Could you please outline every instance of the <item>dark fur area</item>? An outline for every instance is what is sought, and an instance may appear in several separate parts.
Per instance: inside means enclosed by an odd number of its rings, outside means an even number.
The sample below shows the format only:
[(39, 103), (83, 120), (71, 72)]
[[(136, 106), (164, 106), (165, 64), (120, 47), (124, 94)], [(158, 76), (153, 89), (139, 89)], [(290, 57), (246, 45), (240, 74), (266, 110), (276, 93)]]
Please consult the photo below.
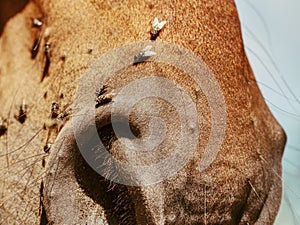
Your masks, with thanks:
[[(128, 186), (117, 184), (113, 182), (106, 179), (93, 170), (86, 162), (81, 155), (78, 149), (74, 151), (76, 164), (74, 164), (75, 168), (75, 173), (77, 181), (83, 190), (85, 194), (91, 198), (98, 204), (104, 207), (106, 217), (109, 224), (125, 224), (132, 225), (136, 224), (134, 203), (133, 202), (128, 191)], [(107, 125), (99, 131), (101, 140), (108, 151), (111, 147), (111, 142), (115, 141), (116, 139), (112, 129), (111, 125)], [(117, 176), (120, 171), (113, 165), (109, 159), (103, 159), (106, 165), (101, 165), (106, 170), (108, 174), (114, 176), (113, 172)], [(98, 157), (105, 157), (102, 155), (98, 155)], [(97, 152), (103, 151), (102, 149)]]

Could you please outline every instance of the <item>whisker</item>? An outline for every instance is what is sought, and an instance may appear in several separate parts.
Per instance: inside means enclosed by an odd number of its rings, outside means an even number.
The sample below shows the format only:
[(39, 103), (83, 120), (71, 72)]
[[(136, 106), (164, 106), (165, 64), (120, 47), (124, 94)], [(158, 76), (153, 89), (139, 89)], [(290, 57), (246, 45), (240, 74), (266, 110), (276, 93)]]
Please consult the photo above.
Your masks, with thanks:
[(287, 100), (289, 104), (294, 111), (297, 111), (291, 103), (287, 97), (284, 93), (284, 92), (277, 80), (276, 80), (274, 76), (271, 72), (267, 67), (260, 57), (258, 56), (256, 52), (255, 52), (250, 48), (246, 46), (245, 47), (261, 64), (270, 76), (274, 82), (281, 92), (283, 97)]
[(32, 177), (35, 166), (35, 163), (31, 168), (30, 174), (28, 178), (24, 188), (23, 191), (24, 193), (26, 190), (30, 180)]
[[(26, 167), (28, 168), (23, 172), (25, 173), (23, 173), (18, 177), (18, 181), (20, 182), (22, 178), (26, 175), (29, 170), (31, 169), (34, 170), (31, 168), (34, 168), (35, 164), (34, 163), (32, 167)], [(10, 185), (6, 188), (11, 189), (12, 185), (15, 185), (13, 184)]]
[[(9, 111), (7, 117), (7, 130), (6, 135), (5, 139), (6, 137), (5, 148), (5, 152), (7, 164), (7, 167), (9, 167), (9, 163), (8, 148), (8, 139), (9, 131), (10, 117), (12, 109), (14, 103), (19, 89), (15, 92), (15, 96), (14, 94), (12, 101), (10, 105)], [(1, 158), (1, 154), (0, 156)]]
[[(56, 180), (57, 170), (58, 170), (60, 161), (59, 160), (56, 162), (52, 162), (52, 164), (48, 166), (51, 167), (56, 163), (57, 165), (56, 169), (57, 168), (54, 174), (53, 181), (52, 179), (52, 184), (50, 192), (52, 192), (52, 191), (54, 184), (55, 178)], [(54, 157), (56, 158), (61, 149), (61, 147), (63, 144), (65, 140), (65, 137), (63, 137), (63, 140), (62, 138), (61, 143), (59, 149), (56, 153)]]
[(249, 5), (250, 7), (260, 19), (267, 34), (267, 37), (268, 43), (272, 43), (271, 41), (270, 32), (268, 28), (268, 25), (267, 25), (265, 20), (261, 13), (259, 12), (258, 8), (253, 5), (250, 1), (246, 0), (245, 1), (241, 1)]
[[(6, 202), (14, 197), (18, 194), (20, 194), (24, 192), (24, 190), (19, 190), (21, 191), (17, 191), (11, 194), (5, 198), (4, 199), (1, 203), (0, 201), (0, 207), (2, 207)], [(41, 180), (46, 177), (45, 172), (42, 173), (26, 187), (31, 187), (35, 185), (37, 184), (35, 183)], [(36, 197), (33, 198), (39, 198), (39, 196), (40, 195), (36, 194)], [(43, 175), (45, 176), (40, 176)]]
[[(254, 39), (254, 40), (259, 46), (267, 56), (269, 60), (270, 60), (272, 65), (283, 82), (286, 87), (298, 104), (300, 104), (300, 100), (299, 99), (294, 93), (291, 88), (286, 81), (283, 76), (280, 75), (280, 71), (278, 67), (277, 67), (275, 62), (273, 58), (269, 52), (264, 46), (262, 43), (250, 29), (245, 25), (242, 26), (244, 26), (246, 31), (250, 34), (251, 38)], [(280, 94), (281, 96), (288, 97), (286, 96)], [(246, 48), (249, 50), (250, 50), (250, 48)], [(296, 111), (298, 110), (293, 109)], [(277, 84), (276, 84), (277, 86), (279, 85)], [(288, 98), (287, 98), (287, 99), (291, 100)]]
[(278, 74), (280, 74), (280, 71), (278, 67), (277, 67), (275, 62), (269, 51), (267, 50), (263, 44), (257, 37), (248, 27), (248, 26), (243, 24), (243, 26), (248, 34), (250, 34), (251, 38), (254, 39), (254, 40), (259, 46), (267, 56), (270, 61), (271, 61), (272, 65), (275, 69)]
[[(253, 185), (249, 179), (248, 182), (255, 194), (258, 198), (261, 203), (264, 204), (265, 204), (265, 203), (262, 198), (261, 198)], [(270, 219), (270, 211), (268, 207), (268, 216)]]
[(3, 154), (1, 155), (0, 153), (0, 157), (7, 156), (5, 155), (9, 155), (18, 151), (28, 145), (29, 145), (30, 142), (36, 138), (39, 133), (44, 129), (42, 128), (41, 128), (27, 141), (25, 141), (27, 142), (14, 150), (11, 150), (13, 151), (6, 153), (8, 154)]
[[(11, 221), (10, 221), (7, 223), (5, 223), (6, 220), (7, 222), (9, 218), (14, 217), (15, 220), (17, 218), (18, 221), (22, 221), (24, 222), (23, 219), (25, 217), (21, 217), (18, 212), (18, 211), (15, 210), (15, 206), (16, 208), (15, 204), (13, 207), (10, 207), (12, 211), (13, 210), (17, 213), (13, 214), (10, 210), (6, 208), (7, 209), (3, 209), (5, 210), (5, 214), (8, 214), (5, 218), (1, 219), (0, 217), (0, 224), (10, 224)], [(35, 199), (39, 197), (40, 196), (35, 196), (31, 198), (32, 201), (36, 200)], [(28, 205), (31, 203), (27, 201), (26, 205)], [(32, 215), (34, 213), (33, 209), (32, 211)], [(22, 224), (26, 224), (27, 223), (22, 223)]]
[(299, 224), (300, 218), (299, 218), (297, 213), (295, 212), (294, 208), (291, 203), (289, 197), (286, 195), (284, 195), (284, 200), (285, 198), (286, 202), (292, 213), (294, 222), (297, 222), (295, 223)]
[[(18, 164), (22, 162), (24, 162), (30, 159), (35, 158), (39, 156), (44, 156), (48, 154), (46, 153), (40, 153), (42, 154), (38, 154), (30, 156), (26, 158), (24, 158), (11, 164), (11, 166), (14, 165)], [(40, 159), (44, 158), (42, 157), (38, 158)]]
[(281, 78), (287, 88), (291, 94), (297, 102), (299, 104), (300, 104), (300, 100), (299, 99), (294, 93), (289, 85), (283, 77), (281, 75)]
[(15, 168), (11, 168), (8, 170), (4, 172), (9, 174), (5, 177), (0, 177), (1, 179), (5, 180), (12, 176), (17, 174), (21, 174), (22, 170), (23, 172), (25, 168), (26, 169), (25, 172), (33, 166), (38, 162), (40, 162), (41, 158), (42, 159), (44, 158), (43, 157), (39, 158), (34, 161), (32, 162), (34, 163), (27, 164), (26, 167), (22, 168), (21, 169), (21, 170), (16, 171)]
[[(27, 222), (32, 216), (32, 215), (36, 213), (37, 212), (31, 209), (33, 208), (29, 208), (32, 210), (28, 211), (24, 211), (23, 219), (24, 218), (26, 219), (23, 220), (23, 224), (30, 224)], [(27, 217), (24, 216), (28, 215), (27, 216)]]
[(8, 223), (3, 223), (6, 221), (10, 218), (12, 217), (16, 217), (20, 222), (21, 220), (21, 219), (18, 215), (17, 213), (17, 215), (13, 214), (12, 213), (11, 211), (7, 209), (4, 209), (2, 210), (6, 212), (2, 214), (4, 215), (8, 215), (6, 217), (2, 218), (0, 216), (0, 224), (10, 224)]
[(287, 147), (293, 150), (299, 151), (300, 153), (300, 148), (290, 145), (287, 145)]
[[(24, 189), (23, 190), (17, 191), (13, 193), (5, 199), (4, 200), (0, 205), (0, 207), (4, 207), (3, 206), (8, 200), (13, 199), (17, 197), (21, 199), (23, 204), (25, 202), (27, 205), (30, 204), (30, 201), (26, 201), (23, 197), (27, 195), (21, 194), (23, 193), (27, 190)], [(10, 208), (14, 209), (17, 213), (17, 215), (13, 215), (11, 214), (13, 213), (9, 212), (10, 215), (3, 219), (1, 219), (0, 223), (1, 225), (3, 221), (5, 221), (12, 216), (15, 218), (17, 216), (21, 222), (23, 218), (22, 216), (20, 219), (18, 211), (15, 210), (16, 209), (15, 205), (14, 205), (11, 207)], [(36, 185), (36, 183), (34, 183), (39, 181), (39, 177), (36, 178), (36, 179), (32, 181), (28, 187), (30, 187), (32, 185)], [(31, 197), (30, 200), (33, 200), (38, 197), (35, 193), (32, 195), (36, 197)], [(15, 203), (11, 202), (8, 202), (12, 204), (13, 204)], [(8, 209), (6, 209), (6, 212), (8, 212)], [(40, 175), (39, 175), (40, 177), (43, 173)]]
[[(16, 192), (14, 193), (19, 195), (20, 193), (24, 193), (25, 192), (27, 188), (31, 186), (29, 183), (30, 179), (31, 176), (32, 178), (32, 174), (33, 172), (34, 166), (36, 163), (37, 162), (41, 160), (39, 159), (40, 160), (35, 160), (35, 162), (29, 166), (27, 166), (27, 168), (24, 172), (23, 174), (18, 177), (18, 182), (20, 182), (22, 177), (23, 178), (26, 175), (29, 170), (31, 169), (31, 172), (29, 178), (28, 178), (24, 189), (19, 191), (20, 192)], [(13, 183), (11, 184), (5, 188), (10, 189), (12, 189), (10, 188), (14, 185)], [(38, 180), (38, 177), (45, 173), (46, 172), (42, 172), (35, 180), (39, 181)], [(20, 195), (19, 198), (21, 199), (24, 195)], [(31, 183), (34, 185), (34, 179)], [(18, 173), (22, 171), (18, 171), (17, 173)], [(9, 174), (10, 176), (9, 177), (12, 175), (10, 174)], [(8, 200), (11, 198), (6, 199)], [(14, 196), (9, 196), (12, 197)]]
[[(29, 183), (31, 178), (32, 178), (33, 172), (35, 165), (34, 165), (31, 170), (29, 178), (28, 177), (27, 181), (25, 185), (25, 188), (23, 189), (23, 193), (25, 193), (27, 189), (27, 187)], [(26, 202), (26, 207), (24, 207), (24, 211), (22, 217), (20, 218), (24, 218), (26, 214), (26, 212), (29, 207), (28, 208), (29, 204), (29, 201)], [(31, 211), (33, 211), (32, 209)]]
[[(289, 185), (285, 183), (284, 186), (289, 190), (296, 196), (300, 199), (300, 197)], [(272, 167), (271, 169), (274, 174), (275, 174), (277, 178), (281, 180), (282, 183), (283, 181), (283, 179), (281, 175)], [(261, 156), (260, 157), (267, 165), (268, 163), (268, 161), (266, 160)]]
[(14, 156), (14, 161), (16, 161), (20, 158), (22, 153), (29, 147), (34, 139), (32, 140), (30, 140), (30, 143), (29, 141), (25, 147), (24, 145), (24, 149), (23, 147), (22, 151), (16, 152), (16, 154)]
[(291, 161), (291, 160), (284, 158), (283, 160), (287, 163), (291, 165), (300, 171), (300, 166)]
[[(256, 82), (261, 86), (263, 86), (269, 89), (273, 92), (277, 94), (278, 95), (283, 97), (282, 94), (273, 88), (269, 86), (264, 83), (257, 80)], [(291, 101), (295, 101), (295, 100), (288, 97), (287, 98)]]
[(277, 106), (267, 99), (265, 98), (264, 97), (265, 101), (278, 110), (284, 113), (284, 114), (288, 114), (286, 115), (293, 117), (297, 117), (295, 118), (293, 119), (299, 119), (300, 117), (300, 115), (298, 114), (292, 113), (280, 108), (280, 107)]

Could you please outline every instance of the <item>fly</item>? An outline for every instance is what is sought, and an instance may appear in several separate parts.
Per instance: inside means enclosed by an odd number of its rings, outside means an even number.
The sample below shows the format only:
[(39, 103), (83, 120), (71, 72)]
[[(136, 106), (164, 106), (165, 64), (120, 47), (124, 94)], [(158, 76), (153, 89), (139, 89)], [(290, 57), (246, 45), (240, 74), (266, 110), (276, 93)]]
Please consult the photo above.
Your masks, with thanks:
[(152, 23), (151, 30), (150, 29), (151, 36), (151, 40), (155, 40), (159, 34), (160, 32), (167, 22), (166, 20), (160, 22), (159, 23), (158, 18), (155, 18)]
[(151, 57), (151, 56), (155, 56), (156, 54), (156, 52), (150, 51), (152, 47), (153, 46), (149, 45), (144, 48), (144, 49), (137, 53), (134, 57), (134, 64), (137, 64), (145, 61)]

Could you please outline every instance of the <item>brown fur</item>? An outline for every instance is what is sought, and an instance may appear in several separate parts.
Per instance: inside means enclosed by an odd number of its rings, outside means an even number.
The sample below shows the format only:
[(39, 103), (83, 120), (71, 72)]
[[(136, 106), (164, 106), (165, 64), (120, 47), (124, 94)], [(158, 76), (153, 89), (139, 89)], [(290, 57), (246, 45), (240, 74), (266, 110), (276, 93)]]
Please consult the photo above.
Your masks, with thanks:
[[(6, 134), (1, 136), (0, 167), (4, 172), (0, 179), (0, 224), (22, 223), (27, 224), (38, 223), (41, 217), (39, 196), (40, 182), (44, 180), (45, 188), (42, 199), (47, 220), (59, 224), (86, 224), (101, 223), (106, 220), (113, 224), (273, 224), (281, 200), (281, 158), (285, 140), (285, 134), (268, 109), (257, 86), (244, 51), (237, 12), (233, 1), (224, 0), (214, 1), (140, 1), (136, 0), (114, 1), (40, 1), (36, 0), (29, 3), (23, 11), (8, 22), (0, 41), (1, 54), (0, 83), (0, 95), (1, 115), (9, 119), (9, 128)], [(150, 39), (150, 24), (155, 16), (167, 20), (167, 24), (157, 39), (177, 44), (189, 49), (202, 58), (215, 75), (225, 97), (227, 117), (226, 135), (217, 158), (209, 168), (200, 174), (196, 168), (201, 157), (211, 128), (209, 108), (203, 93), (196, 95), (193, 82), (188, 75), (169, 66), (152, 63), (146, 63), (128, 68), (122, 71), (108, 82), (110, 89), (117, 90), (125, 84), (141, 76), (138, 72), (142, 68), (145, 76), (157, 72), (181, 85), (197, 104), (197, 110), (205, 119), (201, 132), (199, 147), (193, 158), (177, 175), (162, 182), (148, 187), (129, 187), (118, 185), (107, 195), (106, 190), (110, 185), (90, 169), (85, 163), (76, 149), (69, 121), (57, 137), (58, 130), (51, 131), (42, 129), (44, 122), (49, 118), (52, 101), (59, 101), (62, 109), (66, 108), (73, 102), (75, 92), (79, 79), (86, 69), (102, 54), (114, 48), (130, 42)], [(21, 104), (24, 97), (29, 108), (27, 118), (23, 125), (13, 119), (16, 104)], [(41, 83), (45, 59), (42, 48), (47, 40), (51, 44), (49, 73)], [(35, 60), (31, 59), (30, 47), (43, 31), (39, 52)], [(42, 155), (47, 136), (50, 142), (55, 142), (49, 157)], [(30, 19), (34, 17), (40, 17), (44, 22), (43, 29), (32, 28)], [(170, 136), (175, 135), (180, 124), (176, 121), (170, 120), (168, 124)], [(167, 117), (169, 110), (167, 106), (161, 105), (162, 114)], [(41, 155), (33, 160), (21, 160), (33, 155)], [(144, 129), (145, 124), (136, 122), (139, 129)], [(50, 28), (49, 36), (45, 40), (46, 32), (45, 27)], [(105, 113), (105, 107), (100, 107), (98, 114)], [(41, 162), (46, 157), (46, 172)], [(136, 118), (143, 118), (143, 114), (137, 112)], [(93, 189), (98, 184), (100, 191)], [(35, 138), (30, 140), (36, 134)]]

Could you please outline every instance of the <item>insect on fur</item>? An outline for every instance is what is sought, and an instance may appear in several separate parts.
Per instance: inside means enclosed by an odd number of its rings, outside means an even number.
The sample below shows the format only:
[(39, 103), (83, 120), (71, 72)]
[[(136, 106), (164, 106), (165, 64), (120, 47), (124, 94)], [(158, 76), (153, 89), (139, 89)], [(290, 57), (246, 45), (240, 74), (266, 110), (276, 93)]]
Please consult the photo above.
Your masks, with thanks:
[(57, 128), (58, 131), (60, 131), (62, 127), (63, 127), (67, 120), (69, 120), (70, 117), (72, 113), (72, 109), (70, 107), (66, 107), (65, 110), (60, 110), (59, 104), (57, 102), (53, 102), (51, 106), (51, 111), (50, 118), (45, 121), (44, 124), (44, 129), (50, 129)]
[(51, 148), (52, 144), (48, 143), (44, 146), (44, 148), (43, 149), (45, 153), (49, 153), (49, 152)]
[(55, 102), (53, 102), (51, 106), (51, 118), (53, 119), (58, 117), (56, 116), (58, 116), (60, 112), (59, 111), (59, 103)]
[(156, 54), (156, 52), (152, 51), (150, 51), (152, 47), (153, 46), (149, 45), (144, 48), (144, 49), (137, 53), (134, 57), (134, 64), (140, 63), (145, 61), (151, 57), (151, 56), (155, 56)]
[(32, 26), (35, 27), (41, 27), (43, 24), (43, 22), (37, 18), (33, 18), (32, 21)]
[(44, 50), (44, 54), (45, 58), (46, 58), (43, 72), (41, 80), (41, 83), (48, 74), (50, 65), (50, 57), (51, 45), (49, 40), (50, 32), (50, 28), (46, 28), (45, 31), (45, 36), (44, 40), (45, 38)]
[(39, 28), (39, 33), (38, 37), (34, 39), (34, 41), (31, 51), (31, 58), (34, 59), (35, 59), (38, 53), (40, 44), (43, 34), (43, 29), (41, 28), (43, 24), (39, 19), (35, 18), (32, 21), (32, 27), (37, 28)]
[(25, 100), (23, 100), (21, 106), (20, 104), (18, 115), (15, 115), (15, 119), (16, 119), (22, 124), (24, 123), (27, 117), (27, 111), (28, 113), (27, 108), (28, 108), (25, 102)]
[(165, 25), (167, 22), (168, 21), (164, 20), (160, 22), (159, 23), (158, 18), (154, 18), (154, 20), (153, 20), (150, 33), (151, 33), (151, 40), (155, 40), (159, 34), (159, 33)]
[(6, 133), (7, 129), (7, 124), (5, 119), (3, 119), (0, 115), (0, 136), (4, 135)]
[(96, 89), (95, 96), (96, 94), (95, 102), (96, 100), (96, 104), (95, 107), (98, 108), (100, 106), (108, 103), (111, 102), (114, 95), (111, 93), (112, 94), (107, 94), (107, 87), (108, 86), (104, 85), (100, 88)]

